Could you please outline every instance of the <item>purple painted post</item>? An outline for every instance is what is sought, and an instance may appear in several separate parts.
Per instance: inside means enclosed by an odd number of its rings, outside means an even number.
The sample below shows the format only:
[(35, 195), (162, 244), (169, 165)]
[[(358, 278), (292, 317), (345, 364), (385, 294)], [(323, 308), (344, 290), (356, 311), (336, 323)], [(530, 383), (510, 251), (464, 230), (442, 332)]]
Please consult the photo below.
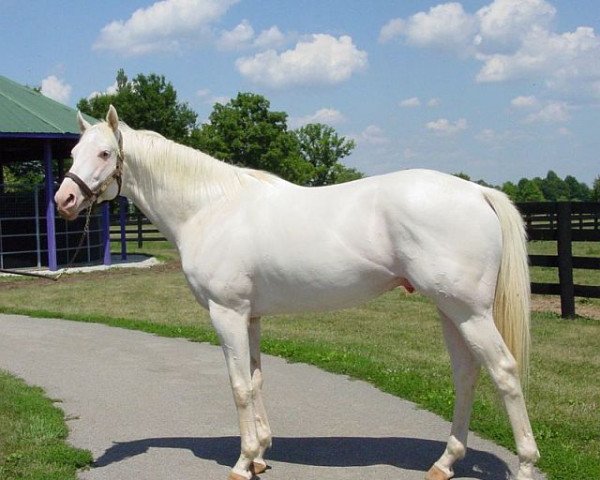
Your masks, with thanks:
[(102, 213), (102, 243), (104, 251), (104, 265), (111, 265), (110, 238), (110, 216), (109, 203), (105, 202), (101, 207)]
[(125, 197), (121, 196), (119, 198), (119, 208), (120, 230), (121, 254), (121, 259), (125, 262), (127, 259), (127, 243), (126, 234), (127, 218), (126, 218), (128, 207), (128, 201)]
[(43, 152), (45, 176), (45, 190), (46, 212), (46, 225), (47, 239), (48, 261), (48, 267), (52, 272), (57, 270), (56, 236), (55, 227), (54, 188), (54, 181), (52, 169), (52, 147), (51, 142), (48, 138), (44, 143), (44, 148)]

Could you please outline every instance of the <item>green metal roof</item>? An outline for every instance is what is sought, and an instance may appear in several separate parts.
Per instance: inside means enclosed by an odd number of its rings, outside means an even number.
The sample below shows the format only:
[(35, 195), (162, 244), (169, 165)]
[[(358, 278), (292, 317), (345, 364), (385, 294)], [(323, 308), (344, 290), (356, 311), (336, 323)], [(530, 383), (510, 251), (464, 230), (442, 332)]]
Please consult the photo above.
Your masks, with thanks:
[(0, 133), (4, 134), (8, 133), (58, 135), (79, 135), (79, 129), (76, 117), (76, 110), (66, 106), (41, 94), (30, 88), (21, 85), (5, 77), (0, 75)]

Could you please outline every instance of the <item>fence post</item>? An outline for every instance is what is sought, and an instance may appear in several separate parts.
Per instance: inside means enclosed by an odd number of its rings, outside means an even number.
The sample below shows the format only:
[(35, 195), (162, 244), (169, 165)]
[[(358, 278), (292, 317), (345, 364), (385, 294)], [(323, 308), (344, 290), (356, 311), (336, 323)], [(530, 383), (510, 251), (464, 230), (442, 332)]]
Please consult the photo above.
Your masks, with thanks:
[(137, 230), (138, 244), (138, 248), (141, 248), (143, 245), (143, 241), (142, 220), (142, 216), (140, 212), (137, 212)]
[(557, 247), (560, 290), (561, 302), (561, 314), (563, 318), (571, 318), (575, 316), (575, 305), (573, 275), (572, 245), (571, 202), (557, 202)]

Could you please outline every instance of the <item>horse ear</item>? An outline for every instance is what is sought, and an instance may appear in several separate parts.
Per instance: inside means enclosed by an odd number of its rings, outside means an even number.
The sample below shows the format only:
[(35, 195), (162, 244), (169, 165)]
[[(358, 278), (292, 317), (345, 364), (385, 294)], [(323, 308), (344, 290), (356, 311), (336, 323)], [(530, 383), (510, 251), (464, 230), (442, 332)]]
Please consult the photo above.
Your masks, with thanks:
[(85, 120), (80, 111), (79, 110), (77, 114), (77, 119), (81, 135), (82, 134), (92, 125), (90, 123)]
[(111, 129), (116, 133), (118, 131), (119, 123), (118, 115), (116, 110), (112, 104), (109, 107), (108, 114), (107, 112), (106, 120)]

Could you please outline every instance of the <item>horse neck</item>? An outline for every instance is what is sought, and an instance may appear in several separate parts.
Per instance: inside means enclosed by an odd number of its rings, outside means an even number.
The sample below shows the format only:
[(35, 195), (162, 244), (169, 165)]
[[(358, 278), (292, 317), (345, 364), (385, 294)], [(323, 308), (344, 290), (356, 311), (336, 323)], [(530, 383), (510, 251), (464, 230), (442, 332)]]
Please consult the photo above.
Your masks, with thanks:
[(240, 179), (242, 169), (226, 164), (195, 150), (175, 143), (155, 134), (123, 129), (124, 166), (122, 194), (131, 199), (158, 229), (172, 242), (179, 246), (181, 229), (191, 218), (225, 200), (235, 198), (242, 186)]

